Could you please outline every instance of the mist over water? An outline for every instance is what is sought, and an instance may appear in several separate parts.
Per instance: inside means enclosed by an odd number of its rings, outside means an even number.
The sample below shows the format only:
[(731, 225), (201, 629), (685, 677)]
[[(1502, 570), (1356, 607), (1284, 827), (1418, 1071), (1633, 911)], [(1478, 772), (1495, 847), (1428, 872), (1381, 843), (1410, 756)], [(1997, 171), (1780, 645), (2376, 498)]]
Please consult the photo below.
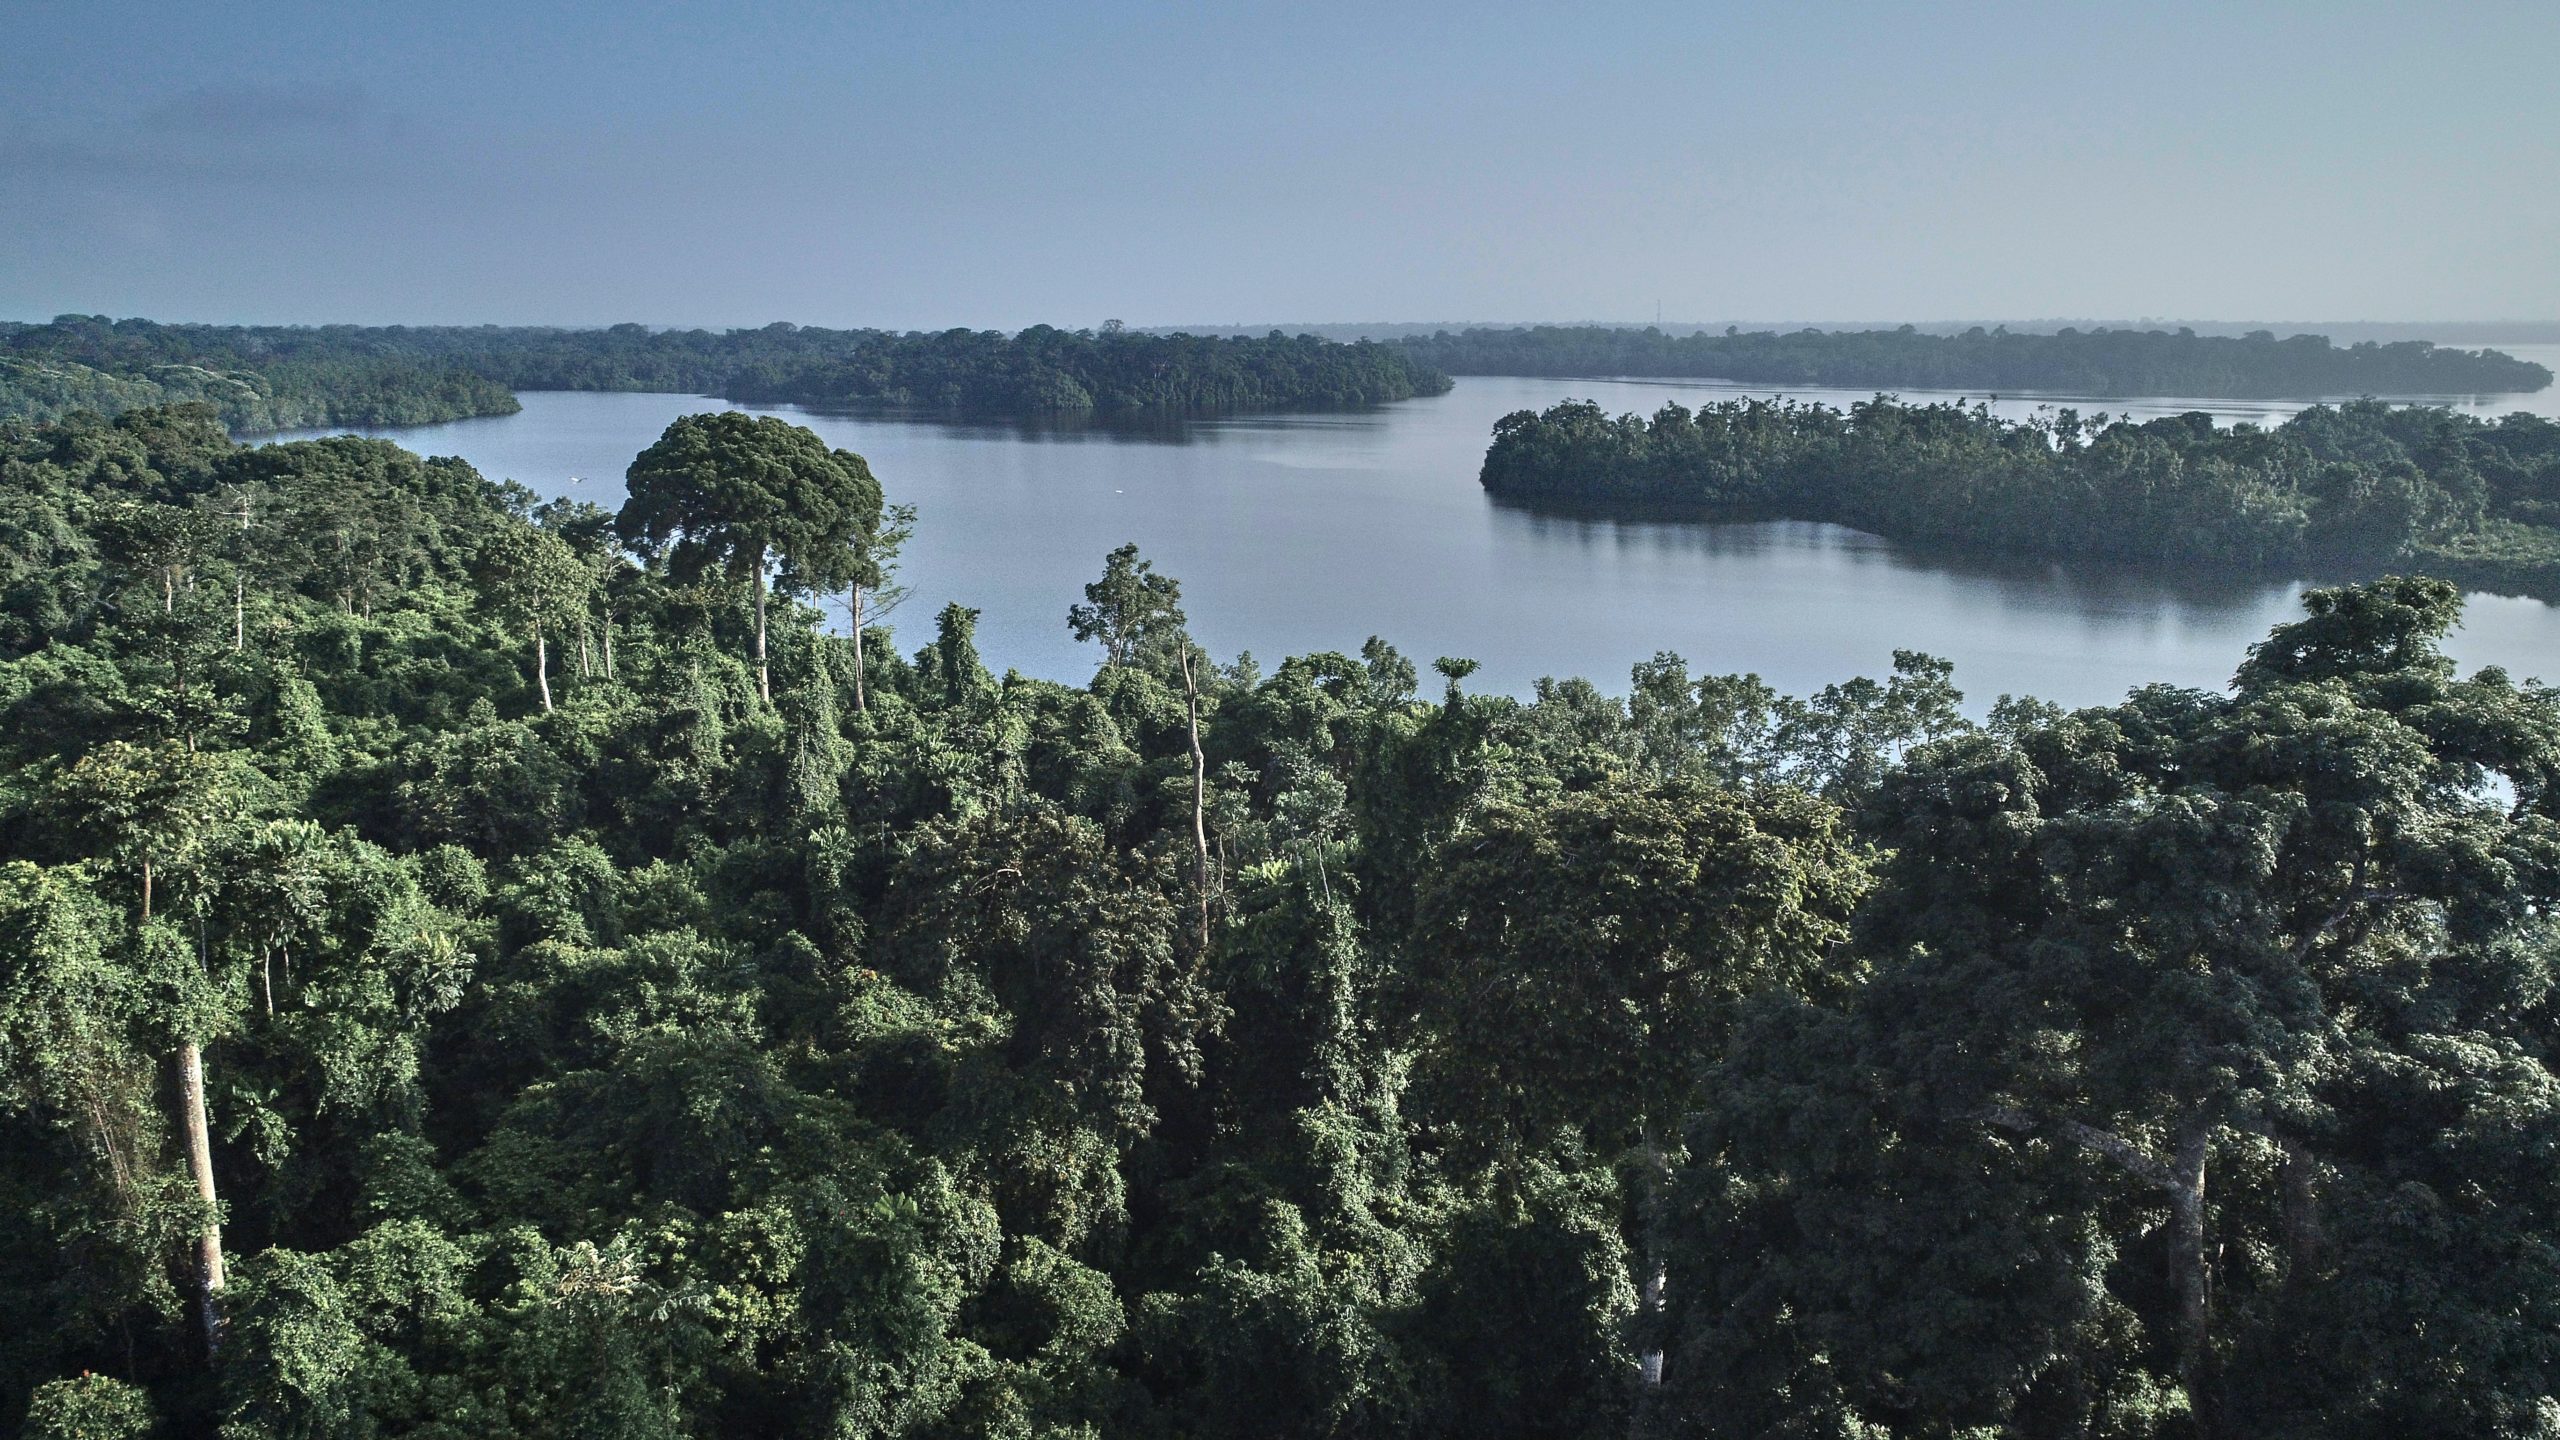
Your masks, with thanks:
[[(2303, 583), (1925, 558), (1874, 536), (1817, 523), (1598, 522), (1498, 507), (1475, 481), (1493, 422), (1507, 412), (1583, 397), (1620, 412), (1772, 392), (1725, 383), (1467, 377), (1449, 394), (1354, 413), (1233, 416), (1132, 426), (995, 424), (773, 410), (868, 458), (890, 494), (921, 512), (904, 573), (915, 594), (889, 620), (906, 650), (929, 638), (934, 614), (949, 600), (981, 610), (979, 642), (991, 667), (1081, 683), (1097, 658), (1070, 638), (1063, 618), (1110, 548), (1133, 539), (1158, 568), (1181, 579), (1194, 633), (1222, 659), (1248, 649), (1266, 665), (1307, 650), (1354, 650), (1374, 631), (1423, 662), (1447, 654), (1483, 662), (1470, 686), (1525, 694), (1541, 676), (1582, 676), (1622, 692), (1630, 665), (1670, 649), (1699, 672), (1752, 671), (1790, 693), (1888, 669), (1897, 647), (1949, 657), (1976, 712), (2004, 692), (2091, 705), (2152, 681), (2218, 689), (2267, 628), (2295, 615)], [(423, 453), (460, 455), (491, 477), (615, 507), (624, 467), (676, 416), (730, 403), (682, 395), (532, 392), (520, 414), (377, 432)], [(2451, 650), (2464, 663), (2560, 677), (2560, 607), (2476, 594)], [(2276, 424), (2305, 403), (2001, 395), (1993, 408), (2019, 417), (2047, 404), (2145, 418), (2203, 408), (2226, 420)], [(2473, 413), (2560, 412), (2560, 390), (2525, 396), (2444, 398)], [(1843, 405), (1872, 393), (1808, 388), (1786, 394)], [(2511, 353), (2553, 364), (2560, 346), (2513, 346)]]

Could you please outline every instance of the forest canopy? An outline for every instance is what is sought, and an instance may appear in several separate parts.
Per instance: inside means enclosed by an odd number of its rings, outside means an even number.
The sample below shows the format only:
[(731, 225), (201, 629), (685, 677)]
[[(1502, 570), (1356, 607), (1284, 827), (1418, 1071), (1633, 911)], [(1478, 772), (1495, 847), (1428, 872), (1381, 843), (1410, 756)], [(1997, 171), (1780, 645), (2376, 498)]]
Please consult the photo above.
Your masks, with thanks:
[(1058, 613), (1097, 662), (1081, 686), (989, 672), (956, 603), (916, 635), (829, 629), (819, 606), (895, 588), (899, 479), (778, 420), (688, 416), (637, 460), (623, 513), (535, 496), (375, 439), (236, 446), (208, 406), (0, 427), (0, 1425), (30, 1437), (1101, 1437), (2348, 1437), (2545, 1435), (2560, 1387), (2560, 1011), (2560, 694), (2442, 656), (2459, 593), (2423, 578), (2314, 592), (2214, 693), (2155, 687), (2079, 712), (2009, 697), (1970, 720), (1948, 664), (1921, 654), (1802, 698), (1657, 655), (1617, 694), (1565, 679), (1522, 699), (1471, 692), (1462, 657), (1420, 667), (1391, 647), (1214, 664), (1189, 637), (1181, 582), (1125, 546)]
[(337, 424), (409, 424), (515, 411), (517, 390), (660, 391), (822, 407), (901, 407), (969, 415), (1133, 414), (1235, 409), (1351, 407), (1444, 392), (1448, 379), (1391, 347), (1280, 335), (1219, 338), (1032, 327), (1016, 334), (958, 329), (933, 333), (807, 328), (786, 324), (729, 331), (507, 327), (253, 327), (182, 325), (70, 315), (44, 325), (0, 324), (0, 417), (51, 418), (79, 408), (108, 413), (180, 399), (213, 402), (236, 432)]
[(2495, 352), (2440, 348), (2421, 341), (2334, 346), (2320, 336), (2199, 337), (2187, 331), (2067, 330), (2051, 335), (1975, 330), (1956, 335), (1895, 331), (1691, 334), (1583, 326), (1442, 332), (1381, 343), (1283, 334), (1212, 336), (1121, 329), (903, 332), (776, 325), (730, 330), (465, 326), (205, 326), (65, 314), (46, 324), (0, 322), (0, 418), (41, 419), (194, 400), (213, 403), (236, 434), (308, 426), (414, 424), (514, 411), (516, 390), (693, 392), (748, 403), (915, 410), (982, 417), (1121, 416), (1246, 409), (1355, 407), (1446, 392), (1451, 374), (1712, 377), (1758, 384), (2057, 391), (2094, 396), (2410, 396), (2523, 392), (2549, 385), (2548, 369)]
[(1513, 413), (1498, 422), (1479, 478), (1493, 496), (1510, 503), (1619, 516), (1678, 514), (1829, 521), (1934, 549), (2067, 560), (2103, 559), (2164, 566), (2207, 565), (2265, 572), (2418, 570), (2490, 589), (2560, 600), (2560, 423), (2520, 411), (2493, 422), (2435, 407), (2395, 407), (2371, 400), (2305, 410), (2272, 430), (2246, 423), (2222, 427), (2200, 412), (2140, 423), (2066, 409), (2010, 421), (1981, 404), (1908, 404), (1884, 395), (1842, 410), (1819, 404), (1744, 400), (1611, 418), (1589, 401)]
[(1548, 326), (1435, 332), (1393, 342), (1417, 361), (1452, 375), (1624, 376), (1713, 378), (1763, 385), (2055, 393), (2091, 397), (2160, 396), (2305, 399), (2374, 396), (2442, 396), (2532, 392), (2552, 384), (2549, 368), (2492, 350), (2466, 351), (2415, 340), (2334, 345), (2322, 335), (2298, 334), (2280, 341), (2268, 330), (2237, 337), (2153, 330), (2065, 328), (2052, 335), (1975, 327), (1958, 334), (1928, 333), (1907, 325), (1893, 330), (1689, 333), (1591, 326)]

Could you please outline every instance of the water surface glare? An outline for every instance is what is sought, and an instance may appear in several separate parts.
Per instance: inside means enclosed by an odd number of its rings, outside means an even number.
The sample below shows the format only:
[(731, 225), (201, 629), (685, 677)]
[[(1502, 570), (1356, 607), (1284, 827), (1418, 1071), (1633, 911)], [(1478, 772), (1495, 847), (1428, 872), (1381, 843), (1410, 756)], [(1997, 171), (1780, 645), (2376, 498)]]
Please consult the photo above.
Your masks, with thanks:
[[(915, 594), (890, 620), (908, 651), (930, 638), (933, 615), (950, 599), (981, 610), (980, 647), (992, 668), (1081, 683), (1096, 657), (1069, 637), (1064, 614), (1111, 548), (1128, 540), (1181, 582), (1194, 633), (1221, 658), (1250, 649), (1267, 667), (1289, 653), (1357, 647), (1379, 633), (1423, 664), (1443, 654), (1480, 660), (1472, 686), (1524, 694), (1539, 677), (1580, 675), (1622, 693), (1631, 664), (1671, 649), (1699, 672), (1753, 671), (1789, 693), (1887, 669), (1896, 647), (1949, 657), (1975, 711), (2001, 693), (2032, 694), (2069, 705), (2104, 703), (2147, 681), (2220, 688), (2250, 643), (2293, 613), (2303, 585), (1927, 560), (1879, 538), (1820, 524), (1621, 523), (1544, 516), (1495, 506), (1475, 481), (1494, 420), (1510, 411), (1588, 397), (1616, 412), (1770, 392), (1728, 384), (1466, 377), (1451, 394), (1349, 414), (1254, 415), (1129, 428), (980, 424), (774, 410), (867, 457), (890, 495), (921, 512), (904, 571)], [(375, 431), (422, 453), (460, 455), (489, 476), (611, 507), (621, 502), (623, 469), (678, 414), (740, 406), (682, 395), (528, 392), (521, 414)], [(2477, 595), (2451, 648), (2462, 662), (2560, 678), (2560, 607)], [(2299, 406), (2268, 402), (2105, 401), (2003, 396), (2006, 414), (2058, 402), (2144, 417), (2190, 409), (2272, 424)], [(2552, 411), (2560, 392), (2464, 402), (2464, 409)], [(1786, 393), (1840, 404), (1868, 393), (1799, 388)]]

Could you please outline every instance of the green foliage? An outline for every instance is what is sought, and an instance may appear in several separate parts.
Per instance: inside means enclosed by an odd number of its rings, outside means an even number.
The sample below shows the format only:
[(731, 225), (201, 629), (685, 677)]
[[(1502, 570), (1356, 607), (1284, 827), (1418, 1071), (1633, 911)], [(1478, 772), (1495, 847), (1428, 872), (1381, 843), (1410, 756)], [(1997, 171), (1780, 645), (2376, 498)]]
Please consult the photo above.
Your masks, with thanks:
[(1358, 406), (1444, 392), (1448, 378), (1397, 348), (1366, 343), (1339, 344), (1309, 335), (1222, 338), (1029, 328), (1020, 332), (831, 330), (783, 324), (718, 332), (619, 325), (597, 331), (523, 327), (222, 327), (65, 314), (47, 325), (0, 322), (0, 419), (50, 420), (82, 411), (111, 415), (182, 402), (206, 403), (236, 432), (328, 425), (403, 425), (517, 411), (516, 390), (606, 390), (714, 394), (740, 402), (901, 407), (985, 415), (1040, 416), (1116, 415), (1242, 408)]
[[(2560, 1194), (2534, 1166), (2488, 1178), (2468, 1145), (2485, 1122), (2527, 1146), (2560, 1119), (2547, 1065), (2548, 913), (2560, 881), (2560, 835), (2543, 788), (2558, 738), (2548, 700), (2491, 672), (2460, 681), (2433, 648), (2458, 611), (2441, 582), (2398, 581), (2312, 597), (2311, 614), (2261, 645), (2230, 696), (2167, 691), (1925, 750), (1874, 802), (1893, 856), (1860, 923), (1878, 973), (1840, 1004), (1767, 1008), (1712, 1081), (1719, 1097), (1694, 1123), (1688, 1263), (1709, 1281), (1674, 1299), (1682, 1334), (1667, 1429), (1739, 1434), (1860, 1419), (1900, 1430), (2000, 1424), (2045, 1433), (2143, 1434), (2162, 1424), (2252, 1434), (2534, 1433), (2551, 1382), (2515, 1340), (2560, 1296), (2536, 1240)], [(2441, 1364), (2452, 1335), (2481, 1348), (2453, 1374)]]
[(1702, 1058), (1715, 1053), (1733, 1008), (1759, 992), (1826, 986), (1826, 966), (1863, 888), (1862, 863), (1834, 808), (1789, 790), (1749, 800), (1718, 789), (1681, 786), (1655, 793), (1600, 790), (1562, 796), (1534, 808), (1495, 807), (1446, 843), (1417, 890), (1413, 972), (1423, 992), (1416, 1067), (1436, 1101), (1475, 1141), (1506, 1155), (1541, 1152), (1570, 1134), (1609, 1154), (1637, 1143), (1655, 1112), (1679, 1113)]
[(1745, 400), (1611, 419), (1587, 401), (1512, 414), (1498, 423), (1480, 477), (1492, 495), (1514, 503), (1627, 513), (1702, 513), (1831, 521), (1941, 550), (2298, 573), (2306, 566), (2372, 571), (2413, 563), (2452, 579), (2548, 597), (2559, 596), (2560, 424), (2520, 413), (2494, 423), (2435, 409), (2363, 401), (2307, 410), (2271, 431), (2247, 424), (2217, 427), (2200, 412), (2138, 424), (2064, 410), (2023, 422), (1996, 418), (1985, 404), (1905, 405), (1884, 396), (1840, 411), (1818, 404)]
[(145, 1390), (112, 1377), (85, 1373), (76, 1379), (51, 1381), (38, 1388), (29, 1404), (23, 1433), (31, 1440), (141, 1440), (154, 1429), (155, 1413)]
[[(2534, 1435), (2549, 1427), (2560, 1294), (2552, 915), (2560, 900), (2560, 696), (2443, 659), (2458, 594), (2430, 579), (2315, 592), (2216, 695), (2151, 689), (2088, 712), (2007, 699), (1972, 724), (1944, 661), (1898, 653), (1892, 674), (1794, 698), (1660, 654), (1616, 697), (1569, 679), (1524, 700), (1472, 692), (1457, 658), (1430, 700), (1393, 647), (1210, 666), (1183, 634), (1177, 584), (1123, 548), (1072, 615), (1108, 660), (1083, 688), (989, 673), (957, 604), (908, 655), (772, 606), (768, 704), (751, 666), (757, 578), (800, 594), (885, 583), (878, 544), (905, 524), (862, 462), (776, 421), (684, 423), (651, 452), (622, 525), (369, 440), (239, 449), (196, 409), (8, 430), (0, 622), (0, 1422), (28, 1435), (953, 1437), (1845, 1435)], [(2339, 490), (2358, 519), (2531, 502), (2536, 436), (2349, 409), (2288, 439), (2329, 467), (2389, 438), (2445, 502), (2398, 474)], [(177, 1053), (203, 1076), (209, 1207), (192, 1174)], [(218, 1217), (229, 1282), (207, 1307), (198, 1248)]]
[(1892, 330), (1667, 334), (1661, 330), (1550, 326), (1437, 332), (1396, 342), (1408, 356), (1450, 374), (1705, 377), (1779, 386), (1896, 387), (2113, 396), (2155, 395), (2307, 398), (2380, 394), (2452, 395), (2534, 391), (2552, 383), (2549, 368), (2496, 352), (2444, 349), (2419, 341), (2334, 347), (2325, 337), (2299, 334), (2281, 341), (2265, 330), (2240, 338), (2198, 336), (2191, 331), (2075, 330), (2036, 334), (1974, 328), (1960, 334), (1924, 333), (1909, 325)]
[(1180, 635), (1185, 618), (1179, 606), (1179, 584), (1139, 557), (1137, 546), (1133, 543), (1116, 548), (1107, 558), (1103, 578), (1085, 587), (1086, 603), (1070, 606), (1068, 620), (1075, 639), (1098, 641), (1103, 647), (1106, 666), (1123, 666), (1135, 663), (1141, 655), (1166, 647)]

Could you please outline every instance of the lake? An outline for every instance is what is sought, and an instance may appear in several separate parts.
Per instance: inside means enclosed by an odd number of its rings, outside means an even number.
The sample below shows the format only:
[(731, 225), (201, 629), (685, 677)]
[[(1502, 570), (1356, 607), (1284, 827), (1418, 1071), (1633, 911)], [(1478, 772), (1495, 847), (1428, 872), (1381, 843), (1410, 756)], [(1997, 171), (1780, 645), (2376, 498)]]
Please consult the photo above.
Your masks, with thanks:
[[(1097, 656), (1071, 640), (1064, 617), (1111, 548), (1134, 540), (1161, 571), (1179, 577), (1195, 636), (1222, 658), (1248, 649), (1268, 667), (1286, 654), (1357, 647), (1378, 633), (1416, 659), (1465, 655), (1483, 663), (1471, 686), (1525, 694), (1539, 677), (1580, 675), (1622, 693), (1632, 663), (1675, 650), (1698, 672), (1751, 671), (1793, 694), (1887, 668), (1897, 647), (1949, 657), (1975, 712), (2004, 692), (2078, 705), (2106, 702), (2147, 681), (2220, 688), (2252, 642), (2293, 614), (2303, 585), (1925, 559), (1877, 537), (1818, 523), (1629, 523), (1555, 518), (1496, 507), (1475, 481), (1494, 421), (1507, 412), (1586, 397), (1615, 412), (1771, 392), (1727, 383), (1467, 378), (1450, 393), (1354, 413), (1233, 416), (1126, 428), (966, 423), (817, 413), (666, 394), (526, 392), (521, 414), (375, 431), (423, 453), (454, 455), (539, 492), (618, 506), (623, 468), (677, 415), (705, 409), (769, 408), (866, 457), (891, 497), (921, 512), (903, 573), (915, 593), (890, 619), (909, 651), (930, 638), (933, 615), (951, 599), (981, 610), (979, 641), (989, 665), (1080, 684)], [(2477, 595), (2451, 648), (2462, 662), (2560, 678), (2560, 607)], [(2145, 418), (2191, 409), (2270, 424), (2299, 404), (2003, 395), (1995, 409), (2017, 415), (2049, 402)], [(2454, 402), (2471, 411), (2560, 413), (2560, 391)], [(1871, 393), (1805, 388), (1785, 393), (1842, 405)], [(2560, 346), (2503, 348), (2552, 365)]]

